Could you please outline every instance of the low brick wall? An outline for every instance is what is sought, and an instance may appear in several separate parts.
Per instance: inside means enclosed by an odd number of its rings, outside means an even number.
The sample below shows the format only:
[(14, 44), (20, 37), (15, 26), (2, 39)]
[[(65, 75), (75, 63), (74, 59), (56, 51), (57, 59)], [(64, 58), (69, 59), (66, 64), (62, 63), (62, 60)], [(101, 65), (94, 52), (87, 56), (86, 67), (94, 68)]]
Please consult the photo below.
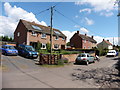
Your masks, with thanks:
[(62, 55), (62, 58), (66, 58), (70, 61), (68, 62), (75, 62), (76, 57), (80, 54), (70, 54), (68, 55)]

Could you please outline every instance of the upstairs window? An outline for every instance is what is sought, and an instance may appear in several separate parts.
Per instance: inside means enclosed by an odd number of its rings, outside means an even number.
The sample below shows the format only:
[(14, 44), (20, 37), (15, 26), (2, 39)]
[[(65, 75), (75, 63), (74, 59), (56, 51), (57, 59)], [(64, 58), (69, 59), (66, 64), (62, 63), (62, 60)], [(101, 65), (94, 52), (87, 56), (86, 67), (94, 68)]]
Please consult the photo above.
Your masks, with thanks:
[(44, 33), (43, 32), (41, 38), (46, 38), (46, 34)]
[(62, 37), (62, 40), (65, 40), (65, 37)]
[(35, 25), (32, 25), (32, 28), (38, 30), (43, 30), (41, 28)]
[(55, 40), (59, 40), (59, 36), (57, 36), (56, 35)]
[(18, 38), (20, 36), (20, 32), (18, 32), (17, 34)]
[(36, 31), (32, 31), (32, 36), (36, 36), (38, 35), (34, 32)]

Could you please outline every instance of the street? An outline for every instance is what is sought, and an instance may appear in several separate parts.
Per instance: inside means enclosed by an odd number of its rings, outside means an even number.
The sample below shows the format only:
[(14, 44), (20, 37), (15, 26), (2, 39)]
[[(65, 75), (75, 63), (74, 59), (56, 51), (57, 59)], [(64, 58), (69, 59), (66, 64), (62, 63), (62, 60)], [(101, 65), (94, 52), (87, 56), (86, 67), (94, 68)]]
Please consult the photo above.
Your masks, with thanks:
[(2, 66), (3, 64), (2, 73), (2, 88), (98, 88), (98, 86), (90, 84), (90, 83), (85, 82), (81, 80), (75, 80), (74, 76), (73, 78), (72, 75), (74, 73), (79, 73), (79, 70), (91, 70), (101, 68), (106, 68), (113, 67), (115, 63), (116, 64), (118, 60), (114, 58), (118, 58), (116, 57), (111, 57), (109, 58), (105, 57), (101, 57), (101, 60), (98, 62), (92, 63), (87, 66), (88, 65), (73, 65), (75, 64), (66, 65), (63, 67), (52, 68), (42, 67), (39, 65), (35, 65), (35, 61), (37, 61), (32, 59), (27, 59), (20, 56), (6, 56), (2, 55)]

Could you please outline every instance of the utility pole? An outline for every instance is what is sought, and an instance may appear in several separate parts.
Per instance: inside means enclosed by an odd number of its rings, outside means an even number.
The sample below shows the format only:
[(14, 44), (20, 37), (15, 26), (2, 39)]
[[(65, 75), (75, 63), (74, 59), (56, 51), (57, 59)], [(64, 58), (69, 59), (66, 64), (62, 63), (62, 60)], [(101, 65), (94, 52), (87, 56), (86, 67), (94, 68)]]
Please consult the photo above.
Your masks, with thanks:
[(51, 24), (53, 24), (52, 20), (53, 22), (53, 9), (54, 7), (52, 5), (51, 10), (51, 16), (50, 25), (51, 23), (50, 28), (50, 34), (51, 32), (50, 39), (50, 52), (52, 55), (52, 45), (53, 39), (52, 41), (53, 33), (53, 27), (52, 29), (53, 25)]

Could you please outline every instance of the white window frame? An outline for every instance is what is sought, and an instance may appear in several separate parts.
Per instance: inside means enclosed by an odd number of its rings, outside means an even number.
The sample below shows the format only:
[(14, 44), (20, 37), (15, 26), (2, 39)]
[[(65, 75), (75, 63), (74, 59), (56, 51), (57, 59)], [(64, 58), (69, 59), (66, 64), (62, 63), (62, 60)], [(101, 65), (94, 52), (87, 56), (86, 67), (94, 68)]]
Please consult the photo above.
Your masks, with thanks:
[[(41, 38), (44, 38), (48, 37), (46, 35), (47, 34), (43, 33), (41, 34)], [(46, 36), (44, 37), (43, 37), (44, 35)]]
[[(59, 45), (57, 44), (54, 44), (54, 49), (55, 49), (59, 49), (59, 48)], [(56, 48), (55, 47), (55, 45), (57, 45), (58, 47)]]
[(59, 36), (55, 36), (55, 40), (59, 40)]
[(32, 31), (32, 36), (37, 36), (36, 32), (34, 31)]
[(86, 49), (85, 45), (84, 48), (85, 49)]
[(18, 32), (17, 35), (17, 37), (20, 37), (20, 32)]
[(84, 40), (84, 43), (86, 43), (86, 40)]
[[(46, 49), (46, 45), (45, 43), (42, 43), (41, 49)], [(45, 47), (42, 46), (44, 46), (45, 44)]]

